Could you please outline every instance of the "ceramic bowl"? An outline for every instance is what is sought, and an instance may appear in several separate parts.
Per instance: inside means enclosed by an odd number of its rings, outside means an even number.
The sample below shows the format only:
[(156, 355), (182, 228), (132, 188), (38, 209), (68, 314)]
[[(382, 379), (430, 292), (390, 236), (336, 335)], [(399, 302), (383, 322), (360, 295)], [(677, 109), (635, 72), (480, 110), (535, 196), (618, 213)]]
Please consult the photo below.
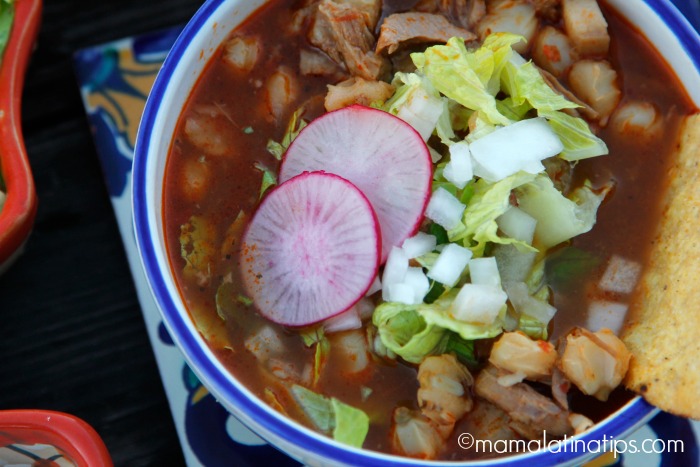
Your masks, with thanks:
[[(204, 384), (231, 413), (273, 445), (307, 465), (385, 465), (400, 466), (423, 465), (456, 465), (448, 462), (426, 462), (348, 447), (316, 433), (281, 415), (255, 396), (221, 365), (191, 321), (172, 275), (166, 250), (162, 217), (163, 177), (166, 159), (178, 118), (193, 87), (210, 57), (230, 32), (265, 0), (210, 0), (205, 3), (188, 24), (170, 52), (155, 83), (145, 108), (136, 145), (133, 174), (133, 205), (136, 236), (144, 269), (167, 328), (189, 364)], [(632, 24), (642, 31), (668, 61), (696, 104), (700, 107), (700, 38), (689, 23), (668, 0), (609, 0)], [(656, 409), (637, 396), (616, 412), (578, 438), (583, 442), (601, 440), (607, 437), (622, 438), (640, 426), (656, 413)], [(539, 452), (467, 464), (483, 466), (510, 465), (562, 465), (577, 464), (594, 454), (561, 449), (566, 452)]]
[(32, 174), (25, 148), (21, 127), (21, 99), (25, 72), (38, 30), (41, 16), (42, 0), (24, 0), (15, 3), (15, 18), (8, 44), (0, 68), (0, 170), (7, 189), (5, 202), (0, 213), (0, 273), (6, 270), (21, 252), (25, 242), (32, 229), (37, 207), (37, 201)]

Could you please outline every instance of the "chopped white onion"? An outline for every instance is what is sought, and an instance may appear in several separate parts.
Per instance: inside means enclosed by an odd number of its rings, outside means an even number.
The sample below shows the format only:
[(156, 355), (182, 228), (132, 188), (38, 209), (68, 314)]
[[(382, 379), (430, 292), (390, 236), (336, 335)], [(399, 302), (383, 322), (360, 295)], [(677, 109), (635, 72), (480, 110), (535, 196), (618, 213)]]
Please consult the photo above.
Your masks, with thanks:
[(444, 109), (443, 101), (439, 98), (430, 95), (420, 87), (415, 89), (406, 104), (400, 107), (397, 116), (413, 127), (421, 136), (426, 142), (433, 132)]
[(537, 223), (536, 219), (517, 207), (511, 206), (508, 210), (496, 219), (497, 224), (499, 228), (506, 236), (532, 244)]
[(385, 285), (383, 292), (383, 299), (388, 302), (395, 302), (410, 305), (416, 304), (415, 296), (416, 294), (414, 288), (410, 285), (406, 283), (393, 283)]
[(444, 178), (462, 190), (473, 177), (473, 170), (469, 145), (465, 140), (451, 145), (449, 149), (450, 155), (450, 161), (446, 165), (443, 172)]
[(594, 301), (589, 305), (586, 328), (594, 333), (605, 328), (610, 329), (614, 334), (619, 335), (628, 311), (628, 304), (606, 301)]
[(328, 333), (340, 332), (350, 330), (362, 328), (362, 322), (359, 315), (357, 304), (344, 312), (330, 318), (329, 318), (323, 322), (323, 327), (325, 332)]
[(452, 304), (450, 310), (455, 319), (466, 322), (486, 325), (492, 324), (505, 304), (508, 297), (504, 291), (499, 287), (490, 285), (474, 284), (465, 284), (461, 289)]
[(539, 117), (520, 121), (500, 128), (472, 142), (469, 147), (473, 158), (476, 162), (474, 169), (474, 174), (493, 183), (523, 170), (530, 172), (542, 170), (540, 161), (558, 154), (564, 149), (562, 142), (544, 118)]
[(503, 245), (499, 244), (493, 248), (493, 253), (497, 263), (502, 283), (505, 284), (515, 282), (523, 282), (525, 281), (535, 262), (536, 257), (536, 253), (529, 251), (523, 252), (519, 250), (512, 244), (507, 244)]
[(393, 246), (389, 254), (384, 268), (382, 280), (383, 286), (383, 291), (386, 291), (387, 285), (401, 283), (405, 280), (404, 279), (409, 266), (409, 259), (403, 249)]
[(429, 271), (427, 277), (447, 286), (451, 287), (456, 284), (472, 256), (472, 252), (468, 249), (455, 244), (451, 243), (446, 245), (440, 253), (435, 263)]
[(496, 259), (493, 257), (485, 257), (483, 258), (479, 258), (471, 259), (469, 263), (470, 281), (472, 284), (485, 285), (489, 285), (497, 287), (501, 287), (501, 280)]
[(608, 266), (599, 283), (599, 288), (606, 291), (627, 294), (631, 293), (634, 289), (641, 273), (642, 267), (639, 263), (625, 259), (617, 255), (613, 255), (609, 261)]
[(433, 192), (425, 212), (425, 216), (446, 229), (450, 230), (456, 227), (462, 219), (462, 215), (466, 207), (454, 196), (449, 192), (440, 186)]
[(506, 290), (508, 297), (514, 308), (518, 313), (530, 316), (547, 325), (556, 312), (556, 308), (545, 302), (537, 299), (529, 295), (528, 287), (525, 283), (519, 282), (517, 283), (506, 284)]
[(275, 329), (268, 325), (265, 325), (252, 336), (245, 340), (244, 345), (246, 349), (250, 352), (261, 362), (265, 362), (271, 358), (272, 356), (282, 354), (284, 351), (284, 346), (280, 337)]
[(417, 258), (418, 257), (431, 252), (436, 248), (437, 241), (435, 236), (421, 232), (419, 232), (412, 237), (406, 239), (402, 244), (402, 248), (409, 259)]
[(422, 268), (418, 267), (409, 267), (405, 279), (405, 283), (413, 289), (414, 293), (414, 303), (417, 304), (421, 303), (431, 287), (428, 279)]

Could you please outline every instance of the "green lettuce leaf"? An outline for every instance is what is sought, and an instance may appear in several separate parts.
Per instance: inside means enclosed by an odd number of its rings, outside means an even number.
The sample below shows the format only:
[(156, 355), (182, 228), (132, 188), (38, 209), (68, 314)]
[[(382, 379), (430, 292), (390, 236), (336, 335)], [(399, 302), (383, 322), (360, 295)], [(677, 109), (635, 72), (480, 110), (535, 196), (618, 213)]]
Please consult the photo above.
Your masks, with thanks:
[(382, 343), (390, 350), (409, 362), (419, 364), (427, 355), (440, 354), (444, 349), (445, 330), (428, 324), (417, 311), (417, 306), (391, 302), (386, 302), (376, 308), (373, 315), (373, 323), (377, 328)]
[(277, 142), (271, 139), (267, 142), (267, 151), (271, 154), (278, 160), (282, 159), (284, 153), (295, 138), (308, 123), (300, 117), (305, 111), (304, 107), (301, 107), (295, 111), (290, 118), (287, 128), (281, 142)]
[(588, 124), (582, 118), (574, 117), (562, 112), (554, 110), (539, 110), (538, 115), (547, 119), (550, 125), (559, 137), (565, 147), (559, 157), (568, 161), (575, 161), (607, 154), (609, 153), (607, 146), (604, 141), (596, 136), (592, 133)]
[(433, 46), (420, 53), (413, 53), (411, 57), (419, 72), (426, 76), (437, 90), (468, 109), (479, 110), (490, 123), (505, 125), (511, 122), (497, 110), (495, 95), (499, 91), (491, 84), (500, 80), (500, 73), (512, 50), (508, 41), (504, 36), (490, 40), (491, 48), (484, 46), (474, 52), (467, 51), (463, 38), (451, 38), (446, 45)]
[[(431, 304), (422, 304), (417, 306), (416, 310), (428, 326), (433, 326), (452, 331), (459, 335), (462, 339), (469, 340), (473, 340), (494, 337), (501, 334), (507, 309), (505, 305), (499, 315), (492, 324), (486, 325), (481, 325), (463, 322), (454, 318), (450, 312), (450, 308), (459, 290), (453, 288), (449, 293), (445, 294), (441, 297)], [(444, 349), (442, 349), (435, 354), (444, 353)], [(446, 341), (443, 345), (447, 345)]]
[(508, 62), (505, 66), (501, 79), (502, 87), (510, 96), (516, 106), (528, 105), (533, 108), (544, 111), (553, 111), (579, 107), (579, 105), (570, 101), (560, 94), (554, 91), (546, 82), (539, 71), (532, 62), (526, 62), (520, 56)]
[(259, 193), (260, 200), (270, 187), (277, 185), (277, 174), (268, 168), (263, 164), (257, 161), (254, 165), (255, 169), (256, 169), (263, 173)]
[(483, 256), (487, 242), (503, 244), (511, 244), (528, 251), (538, 251), (530, 245), (522, 241), (498, 235), (498, 226), (495, 220), (504, 213), (510, 206), (510, 195), (512, 190), (535, 179), (536, 175), (520, 172), (495, 183), (488, 182), (482, 179), (473, 184), (474, 192), (464, 213), (462, 221), (457, 227), (448, 232), (449, 239), (453, 242), (461, 241), (467, 247), (471, 248), (476, 258)]
[(329, 398), (296, 384), (291, 386), (291, 393), (295, 401), (309, 420), (319, 431), (332, 436), (337, 441), (356, 447), (361, 447), (369, 430), (369, 418), (363, 411), (346, 404), (335, 398)]
[(334, 412), (335, 422), (332, 434), (334, 439), (345, 444), (357, 447), (361, 447), (369, 430), (369, 418), (365, 412), (344, 403), (335, 398), (331, 398), (331, 404)]
[(590, 231), (595, 223), (597, 210), (610, 188), (603, 189), (600, 194), (596, 194), (588, 184), (573, 191), (569, 199), (556, 189), (548, 176), (540, 174), (533, 181), (522, 184), (515, 188), (519, 208), (537, 220), (537, 225), (535, 231), (536, 244), (540, 245), (546, 249), (566, 241), (580, 234)]
[(186, 224), (181, 225), (179, 238), (181, 249), (181, 256), (186, 262), (183, 272), (187, 275), (193, 275), (200, 285), (206, 284), (210, 280), (212, 273), (211, 269), (214, 258), (218, 251), (215, 245), (216, 239), (216, 231), (214, 227), (206, 218), (199, 216), (191, 216)]

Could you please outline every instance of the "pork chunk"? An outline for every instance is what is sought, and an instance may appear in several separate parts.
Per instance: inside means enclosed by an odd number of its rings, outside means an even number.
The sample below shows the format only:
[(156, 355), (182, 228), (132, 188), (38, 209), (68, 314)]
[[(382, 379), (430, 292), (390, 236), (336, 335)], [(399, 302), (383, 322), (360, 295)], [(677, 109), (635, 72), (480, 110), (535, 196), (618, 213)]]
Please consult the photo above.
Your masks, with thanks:
[(311, 43), (322, 50), (337, 63), (343, 65), (351, 75), (356, 76), (369, 80), (373, 80), (385, 78), (389, 70), (389, 61), (374, 52), (375, 39), (367, 25), (365, 14), (352, 5), (344, 3), (338, 3), (332, 0), (322, 0), (319, 4), (308, 38)]
[(391, 14), (382, 24), (376, 48), (376, 53), (381, 53), (385, 50), (390, 54), (394, 53), (402, 43), (445, 43), (452, 37), (461, 37), (468, 41), (474, 40), (476, 35), (465, 29), (454, 26), (443, 16), (436, 14), (413, 12)]

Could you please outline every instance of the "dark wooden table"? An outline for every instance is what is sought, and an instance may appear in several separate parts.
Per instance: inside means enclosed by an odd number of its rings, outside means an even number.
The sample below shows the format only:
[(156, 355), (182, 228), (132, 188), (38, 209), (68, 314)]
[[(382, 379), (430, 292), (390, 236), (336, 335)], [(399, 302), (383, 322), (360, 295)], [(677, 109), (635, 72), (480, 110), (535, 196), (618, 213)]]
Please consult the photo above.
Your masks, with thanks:
[(23, 129), (40, 202), (35, 227), (22, 257), (0, 280), (0, 409), (37, 408), (63, 411), (84, 419), (101, 435), (117, 466), (176, 466), (185, 464), (152, 352), (80, 96), (72, 64), (72, 53), (84, 47), (186, 22), (203, 2), (192, 0), (45, 0), (41, 32), (27, 75), (23, 100)]

